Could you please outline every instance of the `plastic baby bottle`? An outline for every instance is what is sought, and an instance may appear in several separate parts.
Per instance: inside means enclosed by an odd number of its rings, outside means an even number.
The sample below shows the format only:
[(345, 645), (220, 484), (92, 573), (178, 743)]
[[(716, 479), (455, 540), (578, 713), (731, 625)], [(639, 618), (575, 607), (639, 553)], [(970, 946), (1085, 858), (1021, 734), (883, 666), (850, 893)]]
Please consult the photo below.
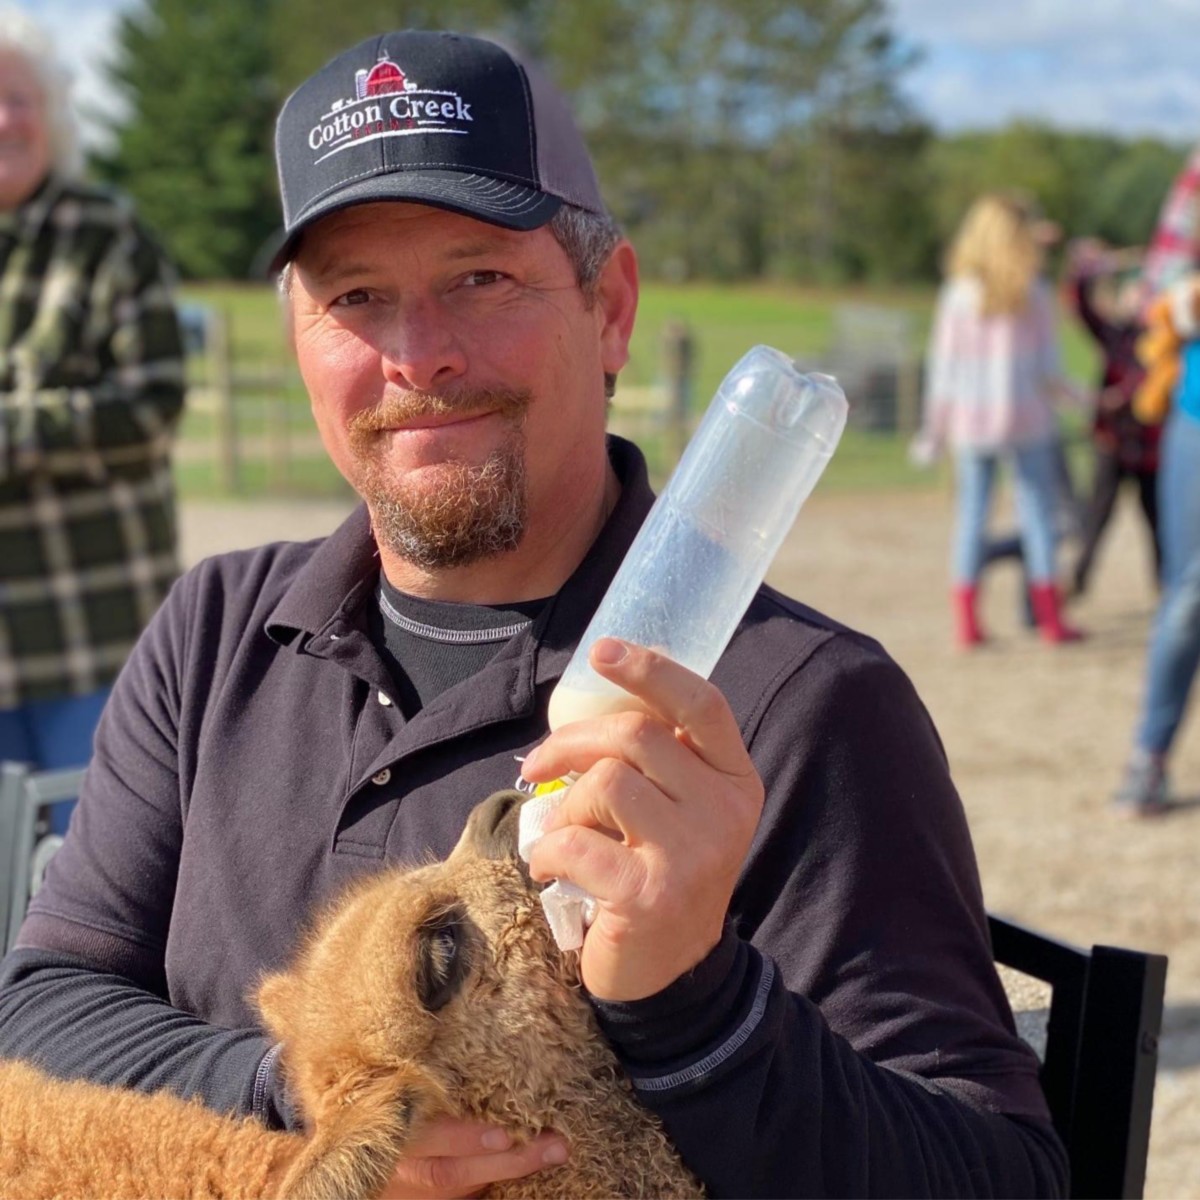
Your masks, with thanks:
[(588, 665), (588, 650), (600, 637), (611, 636), (656, 649), (706, 678), (726, 647), (778, 549), (837, 446), (846, 422), (847, 402), (831, 376), (801, 373), (784, 353), (761, 344), (748, 352), (726, 376), (671, 478), (649, 513), (549, 701), (550, 729), (581, 718), (638, 707), (635, 698), (600, 676)]

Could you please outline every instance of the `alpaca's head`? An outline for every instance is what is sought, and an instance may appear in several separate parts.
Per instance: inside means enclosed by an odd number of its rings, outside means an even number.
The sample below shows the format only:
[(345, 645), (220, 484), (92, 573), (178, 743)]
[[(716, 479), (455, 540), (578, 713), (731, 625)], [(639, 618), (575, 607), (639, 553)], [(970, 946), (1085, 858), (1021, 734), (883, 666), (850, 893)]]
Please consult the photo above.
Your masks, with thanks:
[(580, 1058), (580, 1045), (591, 1038), (590, 1010), (578, 990), (576, 956), (560, 954), (553, 942), (534, 886), (516, 855), (517, 810), (524, 797), (516, 791), (497, 793), (475, 809), (456, 848), (447, 861), (407, 870), (388, 870), (358, 886), (322, 918), (292, 968), (264, 981), (258, 1002), (271, 1033), (282, 1042), (287, 1084), (314, 1127), (383, 1104), (418, 1117), (441, 1109), (521, 1123), (523, 1111), (529, 1120), (561, 1076), (561, 1054)]

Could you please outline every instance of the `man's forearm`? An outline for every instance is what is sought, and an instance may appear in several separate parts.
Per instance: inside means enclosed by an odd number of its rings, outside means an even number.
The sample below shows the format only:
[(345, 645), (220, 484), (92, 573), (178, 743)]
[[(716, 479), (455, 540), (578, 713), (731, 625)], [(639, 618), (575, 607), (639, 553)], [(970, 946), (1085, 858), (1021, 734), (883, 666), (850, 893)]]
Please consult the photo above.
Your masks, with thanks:
[[(633, 1078), (640, 1100), (659, 1115), (684, 1160), (715, 1196), (823, 1195), (828, 1196), (1056, 1196), (1066, 1193), (1066, 1160), (1053, 1132), (1039, 1122), (987, 1112), (956, 1093), (954, 1081), (941, 1083), (877, 1065), (831, 1031), (816, 1006), (785, 991), (769, 960), (742, 944), (730, 963), (730, 974), (698, 1004), (695, 1023), (689, 1019), (685, 987), (676, 990), (673, 1012), (660, 1011), (640, 1022), (637, 1006), (599, 1006), (601, 1019)], [(690, 1024), (704, 1027), (705, 1044), (683, 1053), (682, 1031)], [(723, 1028), (713, 1027), (713, 1002), (727, 1013)], [(653, 1047), (666, 1045), (674, 1058), (660, 1059)], [(675, 1035), (660, 1036), (659, 1023)]]
[(277, 1085), (269, 1041), (255, 1030), (223, 1030), (173, 1008), (167, 1001), (118, 976), (94, 970), (72, 956), (35, 950), (16, 950), (0, 964), (0, 1057), (28, 1059), (56, 1077), (82, 1079), (149, 1092), (168, 1090), (184, 1097), (194, 1097), (219, 1112), (256, 1116), (271, 1127), (285, 1127), (292, 1121), (276, 1100)]

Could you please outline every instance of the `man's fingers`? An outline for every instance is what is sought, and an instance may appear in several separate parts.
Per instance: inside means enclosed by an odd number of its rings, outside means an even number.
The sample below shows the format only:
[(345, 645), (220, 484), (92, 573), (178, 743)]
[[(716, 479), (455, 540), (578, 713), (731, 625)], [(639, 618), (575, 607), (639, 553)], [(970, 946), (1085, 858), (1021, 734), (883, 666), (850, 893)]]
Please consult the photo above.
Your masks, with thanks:
[[(526, 756), (521, 770), (534, 782), (590, 772), (608, 777), (618, 770), (618, 764), (625, 764), (665, 791), (688, 783), (690, 766), (700, 773), (711, 771), (695, 754), (683, 749), (673, 729), (656, 716), (639, 711), (630, 711), (565, 725)], [(613, 784), (621, 782), (615, 778), (608, 781)]]
[(541, 882), (557, 877), (565, 878), (601, 901), (615, 905), (631, 903), (637, 899), (646, 882), (646, 865), (644, 859), (624, 846), (594, 829), (572, 825), (548, 833), (538, 840), (530, 851), (529, 868), (533, 878)]
[(681, 731), (686, 742), (701, 759), (718, 771), (735, 776), (752, 772), (753, 768), (728, 704), (717, 688), (706, 680), (655, 651), (611, 638), (603, 638), (592, 647), (589, 661), (599, 673), (631, 693), (666, 723)]
[(719, 841), (748, 823), (757, 824), (762, 801), (762, 786), (756, 774), (736, 778), (716, 772), (655, 717), (629, 713), (559, 729), (524, 762), (522, 773), (535, 782), (574, 774), (578, 776), (546, 818), (545, 830), (573, 824), (616, 832), (632, 847), (645, 843), (674, 844), (678, 839), (678, 821), (687, 821), (693, 834), (702, 828)]
[(400, 1165), (398, 1175), (406, 1165), (413, 1170), (412, 1182), (429, 1195), (453, 1197), (468, 1195), (494, 1182), (525, 1177), (535, 1172), (567, 1161), (566, 1147), (561, 1138), (545, 1134), (526, 1145), (495, 1153), (462, 1157), (435, 1157), (411, 1160)]
[[(540, 1135), (527, 1144), (496, 1152), (480, 1153), (481, 1131), (490, 1127), (480, 1126), (474, 1131), (462, 1129), (466, 1123), (456, 1122), (459, 1132), (450, 1132), (449, 1144), (455, 1144), (465, 1138), (474, 1148), (464, 1153), (416, 1156), (411, 1153), (399, 1161), (380, 1199), (462, 1197), (471, 1195), (495, 1182), (526, 1177), (534, 1172), (564, 1163), (570, 1154), (562, 1136), (548, 1132)], [(492, 1132), (505, 1132), (490, 1126)], [(422, 1139), (422, 1148), (429, 1144)]]
[[(564, 794), (547, 819), (546, 830), (575, 825), (610, 831), (623, 837), (628, 845), (636, 846), (644, 842), (659, 840), (668, 834), (672, 822), (671, 801), (659, 785), (659, 774), (647, 761), (628, 763), (616, 758), (604, 758), (592, 765)], [(685, 777), (689, 774), (686, 762), (680, 770)]]
[(511, 1147), (513, 1139), (508, 1130), (488, 1123), (448, 1117), (439, 1117), (420, 1126), (416, 1134), (409, 1143), (409, 1153), (416, 1157), (435, 1157), (476, 1155), (506, 1150)]

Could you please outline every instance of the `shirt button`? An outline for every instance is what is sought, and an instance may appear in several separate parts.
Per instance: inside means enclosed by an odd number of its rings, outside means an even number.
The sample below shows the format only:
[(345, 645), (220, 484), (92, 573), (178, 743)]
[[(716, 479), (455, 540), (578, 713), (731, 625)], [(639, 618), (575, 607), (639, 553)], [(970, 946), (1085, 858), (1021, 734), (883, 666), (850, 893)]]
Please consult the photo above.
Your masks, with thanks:
[(391, 706), (393, 702), (389, 696), (380, 690), (377, 695), (378, 701), (382, 706)]
[(372, 781), (375, 785), (380, 786), (386, 785), (391, 779), (391, 769), (386, 767), (372, 776)]

